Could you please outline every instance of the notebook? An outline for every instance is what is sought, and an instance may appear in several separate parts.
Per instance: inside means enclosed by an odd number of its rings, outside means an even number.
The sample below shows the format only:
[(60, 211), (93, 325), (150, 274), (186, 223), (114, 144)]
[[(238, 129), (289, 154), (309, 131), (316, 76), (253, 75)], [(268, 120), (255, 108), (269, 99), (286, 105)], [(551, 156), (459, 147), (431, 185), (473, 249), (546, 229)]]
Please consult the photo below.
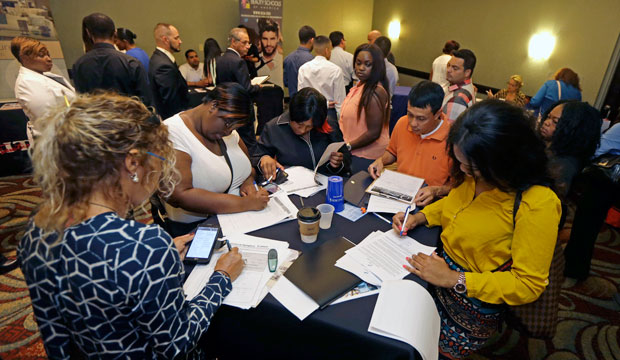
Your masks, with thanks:
[(320, 308), (323, 309), (333, 301), (359, 284), (362, 281), (356, 276), (335, 266), (336, 261), (344, 255), (345, 251), (354, 246), (354, 244), (344, 237), (339, 237), (328, 241), (310, 250), (303, 253), (291, 266), (284, 275), (289, 280), (319, 304)]

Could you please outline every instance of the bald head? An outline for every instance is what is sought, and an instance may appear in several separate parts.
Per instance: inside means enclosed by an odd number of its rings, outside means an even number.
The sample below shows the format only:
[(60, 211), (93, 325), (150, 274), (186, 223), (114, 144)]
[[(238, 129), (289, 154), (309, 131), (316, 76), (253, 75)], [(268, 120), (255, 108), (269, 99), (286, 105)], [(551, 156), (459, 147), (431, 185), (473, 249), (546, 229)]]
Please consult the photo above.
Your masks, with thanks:
[(157, 46), (167, 50), (171, 52), (180, 52), (180, 46), (182, 42), (178, 31), (175, 26), (165, 23), (158, 23), (154, 29), (154, 38)]
[(375, 40), (381, 36), (382, 35), (380, 31), (378, 30), (373, 30), (368, 33), (367, 38), (369, 44), (373, 44)]

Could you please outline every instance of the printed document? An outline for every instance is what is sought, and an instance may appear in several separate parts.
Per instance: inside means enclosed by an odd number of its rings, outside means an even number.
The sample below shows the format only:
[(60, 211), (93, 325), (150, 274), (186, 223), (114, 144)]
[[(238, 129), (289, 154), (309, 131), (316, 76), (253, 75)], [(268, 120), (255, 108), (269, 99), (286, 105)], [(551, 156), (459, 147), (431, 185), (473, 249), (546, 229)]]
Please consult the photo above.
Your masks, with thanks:
[(219, 214), (217, 215), (220, 226), (224, 235), (228, 236), (234, 234), (246, 233), (273, 225), (284, 220), (288, 220), (295, 219), (298, 211), (297, 207), (291, 202), (286, 193), (275, 193), (269, 200), (267, 207), (259, 211), (249, 211), (231, 214)]
[(270, 76), (268, 75), (266, 76), (257, 76), (252, 79), (251, 80), (251, 85), (258, 85), (262, 84), (270, 78)]
[[(364, 240), (354, 247), (346, 251), (344, 256), (336, 262), (336, 266), (353, 273), (365, 281), (375, 285), (380, 285), (384, 281), (401, 279), (410, 273), (402, 266), (407, 264), (406, 258), (413, 254), (422, 253), (429, 255), (435, 250), (435, 247), (426, 246), (407, 236), (400, 236), (392, 230), (384, 232), (376, 231), (367, 236)], [(380, 282), (378, 283), (368, 276), (368, 273), (372, 273)]]
[(279, 185), (280, 189), (284, 190), (288, 195), (295, 194), (304, 197), (310, 196), (319, 191), (326, 188), (327, 182), (327, 177), (321, 174), (315, 174), (313, 171), (301, 166), (293, 166), (286, 169), (288, 176), (287, 181)]
[(377, 195), (400, 201), (407, 204), (412, 203), (415, 196), (423, 184), (424, 180), (416, 177), (390, 170), (385, 170), (380, 177), (370, 184), (366, 191), (366, 192)]
[(326, 163), (330, 158), (332, 152), (338, 152), (338, 150), (345, 144), (344, 140), (343, 142), (337, 142), (329, 144), (326, 149), (322, 155), (314, 170), (315, 175), (316, 174), (319, 167)]
[[(288, 242), (273, 240), (241, 234), (228, 237), (232, 247), (238, 247), (245, 264), (242, 273), (235, 281), (231, 293), (224, 299), (223, 303), (228, 305), (246, 309), (257, 306), (260, 301), (263, 289), (273, 274), (268, 271), (267, 260), (268, 249), (276, 249), (278, 256), (284, 258), (288, 256)], [(188, 277), (183, 287), (188, 301), (192, 299), (201, 292), (211, 276), (218, 259), (229, 250), (225, 246), (215, 251), (209, 264), (202, 264), (196, 265)]]
[[(389, 198), (384, 197), (375, 195), (371, 195), (369, 201), (367, 209), (368, 212), (383, 213), (388, 213), (395, 214), (399, 212), (404, 212), (408, 205), (400, 201)], [(410, 210), (415, 210), (415, 204), (411, 202), (411, 206)]]
[(440, 331), (440, 318), (432, 298), (425, 288), (413, 281), (407, 280), (385, 281), (382, 286), (373, 312), (368, 331), (383, 336), (404, 342), (415, 348), (422, 356), (423, 360), (434, 360), (438, 358), (438, 343)]

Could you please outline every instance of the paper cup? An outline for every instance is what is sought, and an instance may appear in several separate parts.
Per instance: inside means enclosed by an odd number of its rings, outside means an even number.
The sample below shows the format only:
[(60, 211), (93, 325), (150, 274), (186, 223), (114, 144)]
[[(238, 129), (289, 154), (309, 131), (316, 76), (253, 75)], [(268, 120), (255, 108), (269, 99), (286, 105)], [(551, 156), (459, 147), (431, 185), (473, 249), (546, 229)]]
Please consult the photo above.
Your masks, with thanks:
[(315, 208), (310, 207), (306, 207), (299, 210), (297, 215), (298, 219), (299, 229), (302, 242), (307, 243), (312, 243), (316, 241), (319, 231), (319, 225), (321, 217), (320, 211)]
[(317, 208), (321, 214), (320, 222), (319, 225), (321, 229), (330, 229), (332, 220), (335, 209), (333, 205), (327, 204), (321, 204), (317, 206)]

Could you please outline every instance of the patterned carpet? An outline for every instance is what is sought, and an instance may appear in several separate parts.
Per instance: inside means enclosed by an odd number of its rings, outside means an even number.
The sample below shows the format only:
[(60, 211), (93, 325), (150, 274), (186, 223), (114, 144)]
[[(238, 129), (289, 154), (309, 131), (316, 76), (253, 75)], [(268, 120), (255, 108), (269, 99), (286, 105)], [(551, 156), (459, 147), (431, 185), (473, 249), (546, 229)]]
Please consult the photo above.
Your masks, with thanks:
[[(485, 349), (471, 359), (530, 359), (534, 360), (585, 359), (620, 359), (620, 306), (611, 299), (620, 282), (620, 230), (605, 226), (601, 231), (598, 238), (590, 278), (581, 283), (575, 284), (568, 282), (562, 292), (560, 320), (556, 337), (546, 341), (526, 338), (509, 329), (492, 339)], [(27, 288), (20, 270), (16, 269), (8, 274), (0, 277), (0, 358), (25, 360), (46, 358), (33, 315)], [(29, 215), (40, 199), (40, 190), (32, 182), (29, 176), (0, 177), (0, 252), (10, 258), (15, 258), (15, 250)], [(135, 218), (146, 223), (150, 219), (146, 212), (140, 211)], [(565, 232), (560, 238), (568, 238)]]

